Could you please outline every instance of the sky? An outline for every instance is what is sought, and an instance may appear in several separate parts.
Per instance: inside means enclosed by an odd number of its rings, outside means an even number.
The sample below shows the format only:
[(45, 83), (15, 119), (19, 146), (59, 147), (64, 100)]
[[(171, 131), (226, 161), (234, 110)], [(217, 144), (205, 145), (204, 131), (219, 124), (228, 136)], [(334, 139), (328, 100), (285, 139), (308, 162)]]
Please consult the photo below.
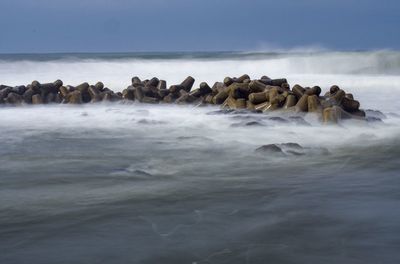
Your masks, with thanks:
[(400, 49), (400, 0), (394, 0), (245, 0), (67, 0), (0, 0), (0, 53), (97, 52), (193, 51), (262, 51), (294, 49), (366, 50), (375, 49)]

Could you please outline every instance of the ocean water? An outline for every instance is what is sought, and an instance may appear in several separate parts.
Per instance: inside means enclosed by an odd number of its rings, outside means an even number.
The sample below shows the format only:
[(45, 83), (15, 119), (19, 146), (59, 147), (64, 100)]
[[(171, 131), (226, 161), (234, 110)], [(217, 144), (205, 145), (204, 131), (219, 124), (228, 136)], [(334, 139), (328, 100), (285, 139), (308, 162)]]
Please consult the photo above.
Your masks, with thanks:
[[(61, 79), (67, 84), (102, 81), (110, 88), (119, 91), (129, 85), (131, 77), (137, 75), (143, 79), (155, 76), (167, 80), (168, 84), (180, 83), (188, 74), (196, 78), (196, 83), (220, 81), (226, 76), (238, 76), (247, 72), (253, 79), (266, 75), (275, 78), (286, 77), (291, 84), (318, 85), (324, 90), (335, 84), (354, 95), (364, 109), (377, 110), (381, 112), (368, 111), (369, 116), (382, 118), (373, 122), (348, 121), (338, 126), (325, 126), (313, 115), (295, 116), (284, 114), (221, 113), (216, 107), (206, 107), (130, 104), (99, 104), (79, 106), (62, 105), (11, 107), (0, 107), (0, 263), (347, 263), (400, 263), (400, 117), (400, 53), (394, 51), (301, 53), (180, 53), (0, 55), (0, 83), (10, 85), (27, 84), (36, 79), (45, 82)], [(282, 144), (285, 154), (255, 152), (263, 144), (298, 143), (302, 148)]]

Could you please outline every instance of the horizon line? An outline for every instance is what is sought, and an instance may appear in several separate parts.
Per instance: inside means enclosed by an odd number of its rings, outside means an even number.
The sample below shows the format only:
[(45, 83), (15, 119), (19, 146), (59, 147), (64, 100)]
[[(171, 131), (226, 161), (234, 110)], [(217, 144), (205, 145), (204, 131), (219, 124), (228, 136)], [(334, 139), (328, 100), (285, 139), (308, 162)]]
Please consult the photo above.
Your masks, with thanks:
[(7, 55), (64, 55), (103, 54), (190, 54), (199, 53), (203, 54), (228, 53), (238, 54), (242, 53), (247, 54), (287, 53), (313, 53), (336, 52), (368, 52), (391, 51), (400, 51), (400, 49), (387, 48), (373, 49), (314, 49), (316, 50), (304, 48), (304, 50), (300, 49), (292, 48), (294, 49), (282, 49), (260, 50), (226, 50), (204, 51), (199, 50), (185, 51), (184, 50), (180, 51), (68, 51), (34, 52), (0, 52), (0, 56)]

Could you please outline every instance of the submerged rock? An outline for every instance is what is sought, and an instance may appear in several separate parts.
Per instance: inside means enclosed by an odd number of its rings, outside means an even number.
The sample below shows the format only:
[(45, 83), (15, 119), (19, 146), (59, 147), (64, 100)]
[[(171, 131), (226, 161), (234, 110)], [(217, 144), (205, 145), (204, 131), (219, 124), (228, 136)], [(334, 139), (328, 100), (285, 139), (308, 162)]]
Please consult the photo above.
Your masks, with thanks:
[(258, 121), (249, 121), (247, 122), (235, 123), (230, 126), (233, 127), (238, 127), (255, 126), (267, 126), (263, 123)]
[(212, 111), (207, 113), (207, 115), (216, 115), (229, 114), (233, 112), (234, 112), (234, 110), (226, 109), (220, 109), (222, 110), (218, 110)]
[(268, 117), (269, 120), (274, 121), (280, 123), (289, 123), (289, 121), (281, 117), (274, 116), (272, 117)]
[(293, 156), (316, 155), (326, 155), (330, 154), (329, 150), (323, 147), (304, 147), (297, 143), (291, 142), (287, 142), (289, 143), (273, 144), (264, 145), (256, 149), (255, 152), (260, 153), (267, 153), (282, 154), (286, 156)]
[(285, 143), (279, 144), (282, 146), (287, 148), (299, 150), (303, 150), (304, 149), (301, 145), (297, 143), (289, 142), (290, 143)]
[(381, 119), (385, 119), (388, 117), (380, 111), (378, 110), (366, 109), (365, 112), (367, 120), (369, 118), (377, 118), (383, 120)]
[(260, 153), (279, 153), (283, 154), (283, 152), (281, 148), (275, 144), (267, 144), (269, 145), (264, 145), (256, 149), (255, 152)]
[(311, 126), (311, 124), (304, 120), (304, 118), (300, 116), (289, 116), (288, 119), (291, 122), (297, 124), (295, 125)]
[(139, 124), (150, 125), (168, 124), (166, 123), (168, 122), (156, 120), (142, 119), (136, 122)]

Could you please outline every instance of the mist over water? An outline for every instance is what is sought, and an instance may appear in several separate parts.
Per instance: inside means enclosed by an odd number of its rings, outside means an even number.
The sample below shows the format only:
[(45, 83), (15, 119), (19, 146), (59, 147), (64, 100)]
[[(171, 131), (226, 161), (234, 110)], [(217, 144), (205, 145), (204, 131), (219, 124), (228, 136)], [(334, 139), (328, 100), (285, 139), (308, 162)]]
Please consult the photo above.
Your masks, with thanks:
[[(314, 115), (296, 116), (286, 113), (257, 114), (245, 113), (220, 113), (216, 107), (203, 107), (131, 104), (99, 104), (79, 106), (60, 105), (12, 107), (0, 107), (0, 263), (399, 263), (400, 201), (400, 109), (397, 98), (400, 94), (399, 53), (388, 51), (347, 53), (343, 52), (255, 54), (249, 53), (141, 54), (19, 55), (0, 55), (0, 83), (12, 85), (27, 84), (35, 79), (44, 82), (61, 79), (67, 84), (102, 81), (113, 90), (124, 90), (134, 75), (144, 78), (159, 77), (171, 84), (180, 83), (188, 74), (196, 78), (196, 83), (220, 81), (226, 76), (238, 76), (247, 72), (253, 79), (266, 75), (274, 78), (285, 77), (291, 84), (320, 85), (324, 91), (336, 83), (359, 100), (362, 108), (382, 111), (382, 122), (346, 122), (339, 126), (323, 126)], [(264, 144), (298, 143), (302, 149), (285, 149), (284, 154), (259, 153), (254, 151)]]
[[(292, 85), (298, 83), (304, 86), (318, 85), (327, 90), (331, 85), (336, 84), (344, 89), (352, 92), (363, 104), (367, 108), (379, 108), (390, 111), (400, 109), (392, 93), (400, 93), (400, 52), (390, 51), (374, 51), (372, 52), (334, 52), (302, 53), (168, 53), (98, 54), (65, 54), (35, 55), (0, 55), (0, 83), (11, 85), (30, 84), (34, 79), (43, 82), (51, 82), (57, 79), (63, 80), (65, 84), (76, 85), (83, 82), (95, 83), (100, 80), (113, 90), (121, 91), (129, 85), (131, 77), (137, 75), (143, 79), (155, 77), (167, 80), (168, 84), (174, 84), (179, 83), (189, 75), (194, 76), (197, 85), (204, 80), (211, 85), (216, 81), (222, 81), (225, 76), (239, 76), (245, 73), (256, 79), (266, 74), (272, 78), (286, 77)], [(384, 96), (374, 96), (377, 91)]]

